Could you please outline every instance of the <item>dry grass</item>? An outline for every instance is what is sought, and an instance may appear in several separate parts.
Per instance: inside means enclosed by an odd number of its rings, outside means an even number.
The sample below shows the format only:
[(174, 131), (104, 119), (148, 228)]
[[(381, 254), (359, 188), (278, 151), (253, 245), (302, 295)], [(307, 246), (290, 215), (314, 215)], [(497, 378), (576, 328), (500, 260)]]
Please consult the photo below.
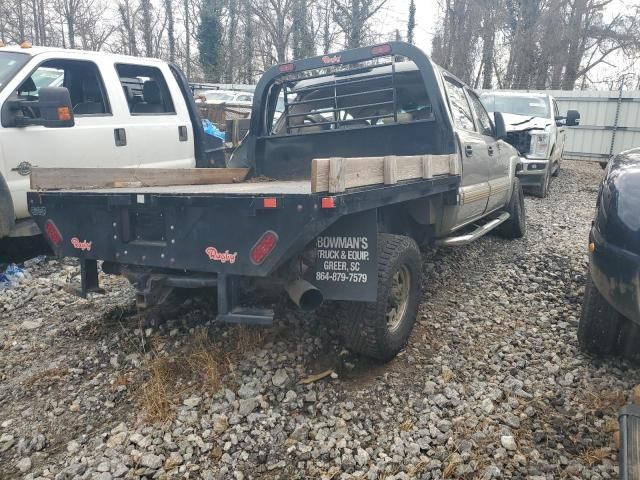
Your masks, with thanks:
[(444, 469), (442, 474), (444, 478), (453, 478), (455, 474), (459, 461), (457, 456), (449, 455), (446, 461), (446, 465)]
[(441, 376), (444, 383), (448, 383), (455, 378), (455, 374), (452, 370), (445, 366), (442, 370), (442, 374)]
[(41, 385), (45, 383), (52, 383), (60, 379), (60, 378), (68, 373), (68, 369), (61, 367), (55, 367), (43, 371), (37, 372), (29, 377), (25, 380), (25, 384), (30, 386), (37, 385)]
[(401, 423), (399, 427), (401, 431), (408, 431), (412, 429), (414, 425), (410, 420), (407, 420), (402, 423)]
[(175, 402), (177, 393), (175, 389), (176, 384), (177, 370), (176, 365), (172, 363), (165, 357), (156, 357), (151, 362), (149, 366), (150, 378), (142, 388), (142, 402), (148, 418), (151, 421), (166, 421), (172, 418), (174, 413), (172, 408)]
[(585, 401), (586, 406), (592, 411), (616, 411), (626, 403), (626, 397), (625, 393), (619, 390), (617, 391), (610, 390), (608, 391), (603, 391), (595, 393), (589, 393)]
[(215, 342), (210, 338), (208, 328), (201, 327), (196, 330), (184, 349), (171, 355), (170, 359), (157, 353), (163, 350), (161, 338), (153, 338), (148, 341), (155, 358), (148, 364), (148, 380), (142, 388), (142, 404), (150, 421), (166, 421), (173, 417), (175, 408), (184, 395), (204, 393), (214, 394), (223, 386), (232, 387), (234, 365), (240, 357), (257, 348), (263, 341), (262, 335), (258, 330), (245, 327), (235, 327), (223, 341)]
[(407, 474), (412, 478), (417, 476), (425, 471), (428, 465), (428, 462), (424, 461), (420, 461), (414, 466), (408, 469)]
[(603, 460), (609, 456), (609, 452), (604, 448), (592, 448), (584, 451), (581, 455), (582, 460), (590, 467), (592, 467), (597, 464), (602, 463)]

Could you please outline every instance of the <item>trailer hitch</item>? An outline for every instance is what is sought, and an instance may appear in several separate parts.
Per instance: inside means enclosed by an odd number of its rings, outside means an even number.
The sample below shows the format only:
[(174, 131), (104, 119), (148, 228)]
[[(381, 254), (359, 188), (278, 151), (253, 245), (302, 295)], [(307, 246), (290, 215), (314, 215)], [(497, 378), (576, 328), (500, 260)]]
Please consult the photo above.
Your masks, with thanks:
[(248, 325), (254, 325), (271, 326), (273, 323), (274, 314), (273, 310), (267, 309), (250, 308), (238, 306), (238, 279), (226, 274), (219, 273), (218, 276), (218, 313), (216, 317), (217, 321), (225, 323)]

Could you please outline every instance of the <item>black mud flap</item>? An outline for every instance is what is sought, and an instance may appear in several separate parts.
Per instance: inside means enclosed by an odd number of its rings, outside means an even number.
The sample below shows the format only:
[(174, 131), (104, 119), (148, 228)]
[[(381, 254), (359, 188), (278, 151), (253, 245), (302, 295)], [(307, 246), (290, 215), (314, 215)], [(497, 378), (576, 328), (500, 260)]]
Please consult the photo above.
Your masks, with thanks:
[(306, 279), (318, 288), (327, 300), (344, 300), (374, 302), (377, 298), (377, 213), (375, 209), (343, 217), (315, 239), (316, 253), (315, 268), (307, 272)]

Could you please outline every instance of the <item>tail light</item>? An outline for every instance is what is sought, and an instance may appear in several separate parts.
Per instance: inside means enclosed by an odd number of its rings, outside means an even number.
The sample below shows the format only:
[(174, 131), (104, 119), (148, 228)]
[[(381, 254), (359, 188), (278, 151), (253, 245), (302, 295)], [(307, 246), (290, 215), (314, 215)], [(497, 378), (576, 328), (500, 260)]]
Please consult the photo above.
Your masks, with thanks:
[(371, 52), (373, 56), (378, 56), (387, 55), (391, 54), (392, 50), (391, 45), (387, 44), (382, 44), (384, 45), (379, 45), (372, 47)]
[(295, 64), (291, 63), (287, 63), (289, 64), (283, 64), (279, 66), (279, 71), (282, 73), (290, 73), (294, 71), (295, 71)]
[(63, 242), (63, 238), (59, 230), (55, 224), (52, 220), (47, 220), (44, 226), (45, 233), (51, 242), (56, 246), (60, 246)]
[(277, 245), (279, 239), (277, 234), (272, 231), (266, 231), (260, 238), (252, 248), (250, 254), (250, 259), (253, 264), (258, 265), (262, 264), (273, 251)]

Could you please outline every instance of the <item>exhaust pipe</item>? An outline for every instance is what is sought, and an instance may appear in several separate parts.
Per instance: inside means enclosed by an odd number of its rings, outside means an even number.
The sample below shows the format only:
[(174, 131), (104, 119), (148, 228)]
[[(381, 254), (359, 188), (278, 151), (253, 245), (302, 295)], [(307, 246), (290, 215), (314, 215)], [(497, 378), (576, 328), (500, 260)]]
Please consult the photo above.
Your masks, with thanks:
[(314, 311), (323, 303), (323, 296), (319, 289), (310, 283), (302, 279), (298, 279), (288, 284), (285, 289), (293, 302), (304, 311)]

